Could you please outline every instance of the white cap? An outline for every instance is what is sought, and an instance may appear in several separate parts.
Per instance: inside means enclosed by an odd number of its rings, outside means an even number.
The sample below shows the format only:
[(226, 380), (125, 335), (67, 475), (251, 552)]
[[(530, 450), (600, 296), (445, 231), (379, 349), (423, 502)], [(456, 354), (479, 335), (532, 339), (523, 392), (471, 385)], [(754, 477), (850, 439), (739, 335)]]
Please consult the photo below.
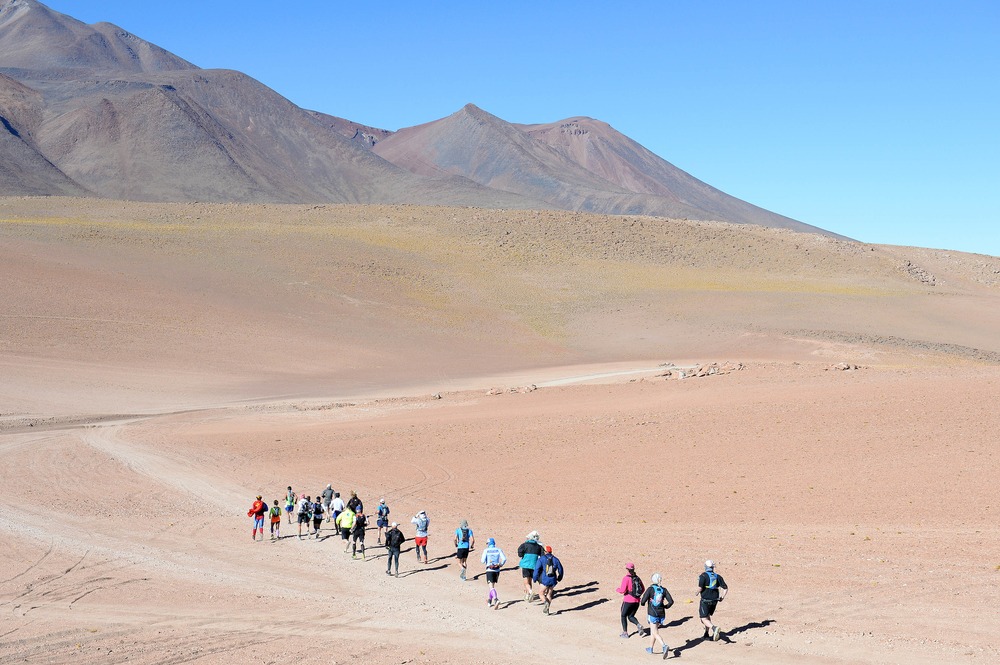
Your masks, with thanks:
[(658, 573), (653, 573), (650, 579), (653, 584), (658, 584), (661, 582), (662, 578), (660, 574)]
[(705, 566), (706, 570), (708, 570), (713, 569), (715, 565), (713, 560), (710, 559), (705, 561)]

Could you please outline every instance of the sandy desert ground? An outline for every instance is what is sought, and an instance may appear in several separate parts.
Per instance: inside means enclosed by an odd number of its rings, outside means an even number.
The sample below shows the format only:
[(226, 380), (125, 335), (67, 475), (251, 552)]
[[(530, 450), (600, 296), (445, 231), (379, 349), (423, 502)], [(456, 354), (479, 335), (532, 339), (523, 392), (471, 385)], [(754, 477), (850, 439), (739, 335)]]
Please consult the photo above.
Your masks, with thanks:
[[(998, 470), (1000, 379), (1000, 258), (950, 252), (870, 245), (751, 227), (555, 213), (407, 207), (154, 205), (67, 199), (0, 200), (0, 530), (0, 663), (392, 663), (629, 662), (646, 659), (647, 640), (619, 638), (617, 587), (624, 562), (633, 559), (644, 578), (658, 570), (677, 601), (665, 633), (671, 658), (693, 663), (990, 663), (1000, 661)], [(429, 566), (405, 551), (400, 579), (385, 577), (383, 552), (375, 546), (366, 561), (352, 560), (327, 528), (319, 540), (252, 543), (246, 511), (256, 493), (277, 499), (287, 484), (313, 495), (329, 482), (340, 491), (357, 490), (370, 509), (383, 496), (401, 523), (423, 508), (433, 519)], [(502, 573), (500, 610), (487, 609), (481, 565), (471, 564), (475, 579), (459, 582), (450, 534), (465, 517), (482, 545), (492, 535), (510, 557), (531, 528), (560, 555), (568, 571), (550, 617), (522, 600), (515, 571)], [(726, 636), (717, 644), (700, 640), (694, 582), (706, 557), (714, 558), (731, 589), (717, 616)], [(715, 362), (732, 371), (680, 380), (676, 371)]]

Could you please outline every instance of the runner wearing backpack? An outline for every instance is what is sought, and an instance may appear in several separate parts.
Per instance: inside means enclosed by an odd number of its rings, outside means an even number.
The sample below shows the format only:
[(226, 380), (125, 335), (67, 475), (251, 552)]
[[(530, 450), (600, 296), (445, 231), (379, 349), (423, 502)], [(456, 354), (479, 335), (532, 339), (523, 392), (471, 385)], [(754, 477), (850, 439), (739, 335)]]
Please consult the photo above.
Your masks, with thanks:
[(535, 597), (533, 592), (532, 585), (535, 567), (540, 556), (544, 553), (544, 549), (539, 542), (540, 536), (537, 531), (532, 531), (526, 537), (526, 541), (521, 544), (518, 548), (517, 553), (520, 558), (519, 565), (522, 575), (525, 591), (524, 602), (531, 602)]
[(389, 525), (388, 517), (390, 513), (390, 510), (384, 498), (381, 498), (376, 513), (377, 517), (376, 524), (378, 528), (378, 534), (377, 543), (382, 545), (382, 537), (384, 532), (388, 529)]
[(270, 529), (271, 541), (275, 541), (280, 539), (281, 510), (278, 499), (274, 499), (272, 508), (269, 510), (270, 522)]
[(297, 510), (298, 528), (298, 534), (300, 541), (303, 536), (302, 532), (303, 524), (305, 524), (307, 535), (309, 531), (309, 525), (311, 517), (312, 504), (310, 496), (306, 495), (300, 498)]
[(386, 574), (390, 576), (394, 562), (395, 564), (395, 576), (399, 578), (399, 559), (401, 547), (405, 541), (405, 537), (398, 527), (398, 523), (392, 522), (385, 536), (385, 546), (387, 550), (387, 567)]
[(538, 558), (533, 576), (533, 580), (542, 584), (543, 588), (542, 597), (543, 603), (543, 613), (549, 616), (551, 603), (554, 597), (554, 586), (563, 579), (564, 570), (561, 562), (553, 555), (551, 546), (546, 546), (544, 555)]
[(622, 629), (621, 638), (629, 638), (628, 622), (634, 624), (640, 637), (644, 635), (645, 631), (640, 622), (635, 616), (640, 606), (640, 600), (645, 589), (642, 581), (635, 572), (633, 562), (625, 563), (626, 574), (616, 591), (624, 595), (621, 611), (621, 621)]
[(357, 555), (358, 545), (360, 545), (361, 560), (365, 560), (365, 534), (367, 526), (367, 518), (364, 514), (363, 510), (359, 508), (355, 515), (354, 522), (351, 530), (352, 558), (356, 559)]
[(292, 524), (292, 514), (298, 501), (297, 494), (293, 491), (291, 486), (288, 486), (285, 501), (285, 511), (288, 519), (288, 523)]
[(473, 532), (469, 527), (467, 520), (462, 520), (459, 527), (455, 532), (455, 536), (454, 540), (456, 548), (456, 556), (461, 566), (460, 577), (462, 581), (466, 581), (467, 565), (467, 561), (470, 550), (474, 548), (474, 544), (475, 540)]
[[(652, 637), (651, 646), (646, 648), (646, 652), (650, 654), (662, 653), (665, 660), (669, 654), (669, 648), (659, 634), (659, 629), (665, 622), (665, 613), (674, 603), (669, 591), (661, 585), (662, 579), (660, 573), (654, 573), (651, 577), (651, 584), (643, 593), (640, 599), (640, 603), (647, 606), (647, 616), (650, 627), (650, 632)], [(654, 650), (658, 641), (663, 651)]]
[(411, 519), (411, 523), (415, 525), (416, 529), (416, 533), (414, 541), (418, 562), (421, 562), (421, 549), (423, 552), (423, 557), (422, 562), (425, 564), (429, 563), (428, 558), (427, 550), (429, 523), (429, 518), (423, 510)]
[(712, 618), (718, 602), (722, 602), (728, 592), (728, 588), (724, 579), (714, 571), (715, 565), (713, 560), (705, 560), (705, 571), (700, 574), (698, 580), (699, 594), (701, 598), (699, 606), (699, 618), (705, 628), (704, 639), (710, 638), (714, 641), (718, 641), (720, 637), (720, 629), (714, 623)]
[(314, 529), (313, 536), (318, 539), (319, 536), (325, 510), (320, 496), (319, 495), (312, 505), (312, 509), (313, 529)]
[(356, 515), (351, 509), (346, 508), (337, 516), (336, 525), (341, 534), (341, 538), (345, 543), (345, 554), (350, 548), (350, 541), (351, 531), (354, 525)]
[(494, 538), (489, 538), (487, 542), (487, 548), (482, 552), (481, 561), (486, 567), (486, 579), (489, 588), (488, 595), (488, 605), (495, 610), (499, 608), (500, 601), (496, 587), (501, 569), (506, 562), (506, 556), (502, 550), (496, 546)]

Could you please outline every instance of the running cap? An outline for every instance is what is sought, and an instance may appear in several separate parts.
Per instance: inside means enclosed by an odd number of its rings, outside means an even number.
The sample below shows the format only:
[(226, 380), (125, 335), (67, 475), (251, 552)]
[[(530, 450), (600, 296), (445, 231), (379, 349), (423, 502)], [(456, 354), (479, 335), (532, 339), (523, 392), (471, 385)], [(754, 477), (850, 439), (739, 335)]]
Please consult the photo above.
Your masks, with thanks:
[(463, 528), (468, 528), (468, 521), (463, 519), (460, 524), (460, 527)]
[(625, 568), (628, 570), (634, 570), (634, 563), (630, 562), (628, 562), (625, 564)]
[(262, 499), (262, 495), (257, 495), (256, 498), (257, 500), (261, 500)]
[(380, 500), (380, 504), (384, 504), (385, 503), (385, 499), (383, 498), (381, 499)]
[(393, 528), (398, 526), (398, 523), (396, 522), (392, 522), (391, 525)]
[(715, 565), (713, 560), (710, 559), (705, 561), (705, 566), (706, 570), (709, 570), (714, 569)]
[(552, 553), (552, 547), (547, 545), (545, 548), (546, 553)]
[(495, 539), (491, 537), (492, 538), (488, 538), (487, 545), (491, 547), (495, 546)]
[(422, 510), (417, 514), (420, 515), (424, 515), (427, 513), (423, 510)]
[(332, 483), (330, 483), (327, 485), (327, 489), (332, 489)]
[(650, 579), (653, 584), (658, 584), (661, 582), (662, 578), (660, 574), (658, 573), (654, 573), (651, 577)]

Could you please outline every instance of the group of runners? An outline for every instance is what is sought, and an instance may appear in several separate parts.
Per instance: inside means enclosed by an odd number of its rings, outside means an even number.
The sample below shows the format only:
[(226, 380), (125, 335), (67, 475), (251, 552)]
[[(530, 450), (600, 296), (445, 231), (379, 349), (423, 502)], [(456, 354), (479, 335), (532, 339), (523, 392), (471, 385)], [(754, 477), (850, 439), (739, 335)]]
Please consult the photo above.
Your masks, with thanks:
[[(314, 498), (309, 495), (298, 496), (289, 485), (283, 506), (275, 499), (270, 507), (259, 494), (246, 514), (253, 519), (252, 539), (264, 541), (264, 524), (269, 518), (271, 542), (281, 540), (282, 509), (289, 525), (298, 524), (298, 539), (319, 538), (322, 523), (332, 523), (353, 558), (365, 559), (365, 537), (370, 525), (362, 500), (352, 490), (347, 502), (329, 484)], [(621, 610), (622, 639), (636, 635), (652, 637), (647, 653), (669, 656), (670, 650), (659, 631), (665, 624), (666, 611), (674, 602), (659, 573), (653, 573), (647, 588), (630, 561), (625, 565), (626, 572), (616, 592), (624, 595)], [(543, 614), (550, 614), (557, 584), (563, 580), (564, 568), (551, 547), (542, 543), (539, 532), (532, 530), (517, 550), (518, 566), (524, 589), (524, 600), (529, 603), (541, 600)], [(705, 629), (704, 638), (718, 641), (721, 633), (712, 618), (718, 603), (724, 599), (728, 589), (725, 580), (715, 572), (715, 563), (709, 559), (698, 579), (699, 617)], [(386, 575), (399, 577), (399, 553), (407, 539), (396, 522), (389, 519), (390, 507), (381, 498), (374, 513), (378, 544), (385, 548), (387, 555)], [(488, 606), (496, 611), (501, 603), (496, 584), (508, 557), (493, 538), (489, 538), (479, 560), (485, 567)], [(475, 535), (467, 520), (462, 520), (454, 531), (454, 544), (462, 581), (467, 581), (468, 559), (475, 546)], [(418, 563), (429, 564), (427, 549), (431, 519), (422, 509), (409, 520), (415, 529), (414, 544)], [(640, 606), (646, 606), (649, 628), (643, 628), (636, 615)], [(636, 633), (629, 633), (629, 622), (637, 628)], [(541, 593), (536, 593), (535, 585), (539, 585)]]
[[(624, 595), (621, 610), (621, 638), (630, 638), (629, 622), (636, 627), (636, 634), (651, 636), (651, 641), (645, 652), (652, 654), (661, 654), (665, 660), (671, 652), (659, 631), (666, 625), (666, 611), (675, 603), (669, 591), (663, 584), (661, 573), (653, 573), (650, 578), (650, 584), (647, 588), (636, 572), (634, 563), (625, 563), (626, 572), (616, 592)], [(698, 576), (699, 618), (704, 628), (703, 638), (718, 641), (721, 635), (720, 629), (712, 620), (718, 603), (722, 601), (728, 592), (728, 587), (722, 576), (716, 573), (714, 560), (705, 560), (704, 571)], [(648, 628), (644, 628), (636, 617), (638, 610), (643, 604), (647, 609)]]

